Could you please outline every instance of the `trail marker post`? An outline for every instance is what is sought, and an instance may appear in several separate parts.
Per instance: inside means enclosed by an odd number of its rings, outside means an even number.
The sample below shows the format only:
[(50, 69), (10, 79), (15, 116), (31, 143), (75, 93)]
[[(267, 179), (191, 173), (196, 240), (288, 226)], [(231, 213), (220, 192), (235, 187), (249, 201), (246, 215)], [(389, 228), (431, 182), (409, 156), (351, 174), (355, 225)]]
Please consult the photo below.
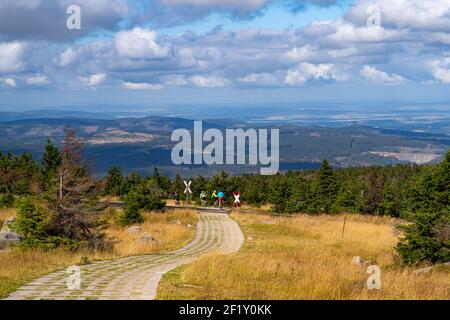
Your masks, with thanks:
[(234, 199), (233, 207), (239, 207), (241, 206), (240, 195), (241, 197), (241, 192), (236, 193), (236, 192), (231, 193), (233, 194), (235, 201)]
[(190, 184), (191, 186), (192, 181), (186, 182), (188, 181), (184, 181), (185, 188), (184, 192), (186, 195), (186, 206), (190, 205), (189, 204), (189, 196), (192, 192), (190, 188)]

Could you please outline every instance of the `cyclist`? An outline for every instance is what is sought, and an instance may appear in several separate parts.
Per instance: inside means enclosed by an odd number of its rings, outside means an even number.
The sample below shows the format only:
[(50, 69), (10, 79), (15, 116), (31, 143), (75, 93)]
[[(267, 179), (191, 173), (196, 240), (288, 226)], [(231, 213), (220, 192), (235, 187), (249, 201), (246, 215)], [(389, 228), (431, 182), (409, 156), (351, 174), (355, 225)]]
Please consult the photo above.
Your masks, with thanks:
[(203, 207), (206, 207), (206, 202), (207, 196), (205, 191), (201, 191), (200, 197), (201, 203)]
[(213, 199), (214, 207), (218, 207), (218, 197), (217, 192), (218, 191), (214, 190), (211, 196), (212, 201)]
[(225, 200), (225, 196), (224, 192), (220, 191), (217, 195), (218, 197), (219, 205), (219, 209), (222, 210), (224, 205)]

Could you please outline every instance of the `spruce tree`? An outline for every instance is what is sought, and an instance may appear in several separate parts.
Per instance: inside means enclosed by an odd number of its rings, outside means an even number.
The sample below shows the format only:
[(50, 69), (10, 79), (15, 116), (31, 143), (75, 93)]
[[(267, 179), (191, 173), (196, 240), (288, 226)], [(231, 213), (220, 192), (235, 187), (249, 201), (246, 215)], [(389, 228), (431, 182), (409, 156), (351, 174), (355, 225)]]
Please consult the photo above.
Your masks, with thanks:
[(76, 135), (75, 131), (70, 128), (66, 128), (66, 135), (64, 141), (64, 148), (62, 154), (62, 162), (58, 169), (59, 177), (56, 192), (50, 200), (49, 208), (50, 212), (49, 231), (50, 235), (64, 239), (76, 244), (86, 243), (91, 248), (105, 248), (106, 243), (105, 236), (99, 229), (100, 226), (99, 217), (93, 208), (95, 194), (93, 194), (94, 182), (83, 161), (83, 154), (84, 146), (82, 142)]
[(317, 190), (316, 199), (319, 205), (319, 212), (330, 213), (337, 196), (338, 188), (337, 179), (332, 168), (327, 160), (324, 160), (318, 174)]
[(41, 163), (42, 167), (40, 176), (41, 188), (45, 191), (49, 191), (52, 185), (55, 185), (55, 182), (58, 178), (58, 173), (57, 171), (62, 161), (62, 157), (61, 153), (58, 148), (54, 145), (50, 139), (48, 139), (47, 142)]
[(108, 175), (106, 179), (106, 183), (105, 192), (108, 195), (117, 196), (121, 196), (124, 192), (124, 186), (125, 182), (120, 168), (118, 167), (113, 167), (108, 170)]
[(426, 172), (418, 179), (413, 191), (413, 196), (412, 203), (415, 203), (414, 212), (404, 215), (409, 223), (403, 226), (404, 235), (397, 246), (397, 250), (403, 263), (408, 264), (413, 264), (421, 262), (439, 263), (450, 261), (450, 149), (444, 160), (438, 167)]

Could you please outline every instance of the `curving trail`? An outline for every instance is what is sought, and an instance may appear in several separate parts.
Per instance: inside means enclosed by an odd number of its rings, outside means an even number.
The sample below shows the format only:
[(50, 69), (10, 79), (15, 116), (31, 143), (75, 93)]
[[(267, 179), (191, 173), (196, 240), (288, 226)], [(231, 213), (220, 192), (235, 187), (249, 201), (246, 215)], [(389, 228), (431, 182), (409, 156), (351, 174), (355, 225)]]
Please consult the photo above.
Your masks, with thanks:
[(49, 274), (23, 286), (9, 296), (6, 300), (42, 300), (61, 300), (70, 299), (83, 300), (87, 299), (110, 300), (149, 300), (155, 298), (158, 285), (163, 274), (175, 268), (180, 265), (188, 263), (209, 252), (216, 251), (227, 254), (238, 251), (243, 244), (244, 238), (238, 224), (227, 215), (213, 210), (201, 210), (199, 217), (195, 239), (184, 247), (172, 252), (122, 258), (106, 261), (102, 261), (81, 267), (81, 285), (80, 290), (68, 290), (66, 283), (68, 275), (65, 270)]

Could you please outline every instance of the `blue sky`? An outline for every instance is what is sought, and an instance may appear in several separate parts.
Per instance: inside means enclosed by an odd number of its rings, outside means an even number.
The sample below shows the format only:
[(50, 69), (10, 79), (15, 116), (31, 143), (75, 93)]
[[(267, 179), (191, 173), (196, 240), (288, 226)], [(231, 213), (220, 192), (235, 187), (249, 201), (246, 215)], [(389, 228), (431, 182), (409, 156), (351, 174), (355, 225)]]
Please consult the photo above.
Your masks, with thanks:
[[(132, 105), (152, 106), (156, 105), (233, 103), (332, 102), (361, 103), (369, 101), (429, 102), (450, 100), (450, 0), (343, 0), (139, 0), (135, 1), (119, 0), (5, 0), (0, 3), (0, 110), (38, 109), (48, 107), (78, 106), (90, 110), (97, 105), (109, 105), (122, 108)], [(70, 4), (78, 4), (81, 10), (81, 30), (66, 30), (67, 8)]]

